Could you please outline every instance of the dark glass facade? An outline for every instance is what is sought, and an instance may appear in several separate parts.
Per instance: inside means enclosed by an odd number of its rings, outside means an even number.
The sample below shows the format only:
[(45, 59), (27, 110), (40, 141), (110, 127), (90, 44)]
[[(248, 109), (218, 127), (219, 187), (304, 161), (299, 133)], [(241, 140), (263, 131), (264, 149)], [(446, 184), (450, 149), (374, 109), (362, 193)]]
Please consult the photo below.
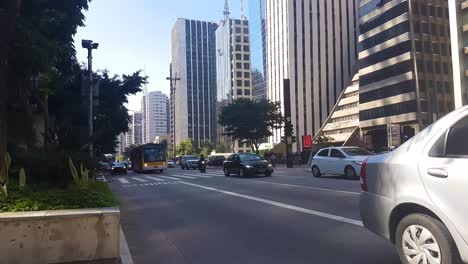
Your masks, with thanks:
[(214, 143), (216, 139), (216, 130), (217, 128), (215, 116), (216, 110), (216, 49), (215, 32), (217, 24), (203, 21), (185, 20), (186, 36), (187, 85), (188, 121), (188, 136), (193, 139), (194, 146), (197, 146), (203, 140), (209, 140)]
[(252, 70), (252, 90), (254, 99), (256, 100), (267, 99), (266, 65), (266, 40), (265, 5), (265, 0), (248, 0), (250, 35), (251, 56)]

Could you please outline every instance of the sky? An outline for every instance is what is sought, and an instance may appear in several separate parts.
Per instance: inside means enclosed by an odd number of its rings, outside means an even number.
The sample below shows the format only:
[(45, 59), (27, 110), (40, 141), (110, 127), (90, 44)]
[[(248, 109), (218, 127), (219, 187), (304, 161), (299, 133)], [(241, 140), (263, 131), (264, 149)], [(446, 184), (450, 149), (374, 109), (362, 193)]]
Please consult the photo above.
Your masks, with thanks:
[[(169, 64), (171, 60), (171, 30), (177, 18), (183, 18), (217, 22), (223, 18), (222, 12), (224, 7), (224, 0), (92, 0), (88, 9), (85, 13), (87, 26), (79, 28), (75, 38), (75, 46), (77, 50), (77, 57), (80, 62), (87, 62), (87, 51), (81, 47), (81, 39), (89, 39), (99, 43), (99, 48), (93, 52), (93, 70), (108, 69), (111, 75), (118, 74), (130, 74), (138, 70), (144, 70), (149, 78), (148, 91), (159, 90), (169, 95), (169, 83), (166, 79), (169, 75)], [(141, 94), (129, 97), (128, 109), (132, 111), (140, 111)], [(229, 0), (231, 17), (236, 18), (240, 17), (240, 0)]]

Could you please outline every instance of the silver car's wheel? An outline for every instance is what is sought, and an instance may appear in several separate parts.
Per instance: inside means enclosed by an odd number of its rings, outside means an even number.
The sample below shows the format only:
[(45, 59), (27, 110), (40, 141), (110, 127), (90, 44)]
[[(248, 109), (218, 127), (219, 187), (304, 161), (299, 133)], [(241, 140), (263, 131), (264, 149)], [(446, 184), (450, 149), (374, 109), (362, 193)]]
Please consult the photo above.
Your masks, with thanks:
[(312, 169), (313, 176), (318, 178), (319, 176), (320, 178), (321, 174), (320, 169), (316, 166), (315, 165)]
[(429, 230), (422, 226), (416, 225), (409, 225), (405, 230), (403, 234), (402, 241), (403, 252), (404, 252), (406, 259), (410, 263), (420, 263), (437, 264), (441, 264), (441, 250), (439, 244), (434, 236)]
[(403, 218), (398, 224), (396, 232), (396, 240), (397, 250), (400, 256), (400, 259), (403, 264), (421, 263), (428, 264), (456, 264), (461, 263), (459, 253), (450, 233), (443, 223), (436, 219), (428, 215), (420, 214), (412, 214)]

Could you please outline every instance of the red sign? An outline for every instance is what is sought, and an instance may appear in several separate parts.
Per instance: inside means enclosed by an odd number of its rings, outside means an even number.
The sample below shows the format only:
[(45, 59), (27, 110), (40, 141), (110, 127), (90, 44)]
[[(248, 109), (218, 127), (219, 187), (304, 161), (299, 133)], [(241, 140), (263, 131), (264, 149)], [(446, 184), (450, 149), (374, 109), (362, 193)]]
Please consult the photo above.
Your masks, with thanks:
[(310, 135), (303, 135), (302, 137), (302, 141), (303, 149), (310, 149), (312, 145), (312, 136)]

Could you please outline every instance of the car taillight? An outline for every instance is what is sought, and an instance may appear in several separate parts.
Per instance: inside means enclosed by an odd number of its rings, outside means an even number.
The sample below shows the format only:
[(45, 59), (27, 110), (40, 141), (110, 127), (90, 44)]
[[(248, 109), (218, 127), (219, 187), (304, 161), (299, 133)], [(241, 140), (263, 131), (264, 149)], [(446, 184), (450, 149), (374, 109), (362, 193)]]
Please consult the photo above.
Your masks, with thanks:
[(361, 191), (366, 192), (368, 191), (367, 178), (367, 173), (366, 168), (367, 170), (367, 165), (368, 159), (367, 159), (363, 161), (361, 167), (360, 179)]

